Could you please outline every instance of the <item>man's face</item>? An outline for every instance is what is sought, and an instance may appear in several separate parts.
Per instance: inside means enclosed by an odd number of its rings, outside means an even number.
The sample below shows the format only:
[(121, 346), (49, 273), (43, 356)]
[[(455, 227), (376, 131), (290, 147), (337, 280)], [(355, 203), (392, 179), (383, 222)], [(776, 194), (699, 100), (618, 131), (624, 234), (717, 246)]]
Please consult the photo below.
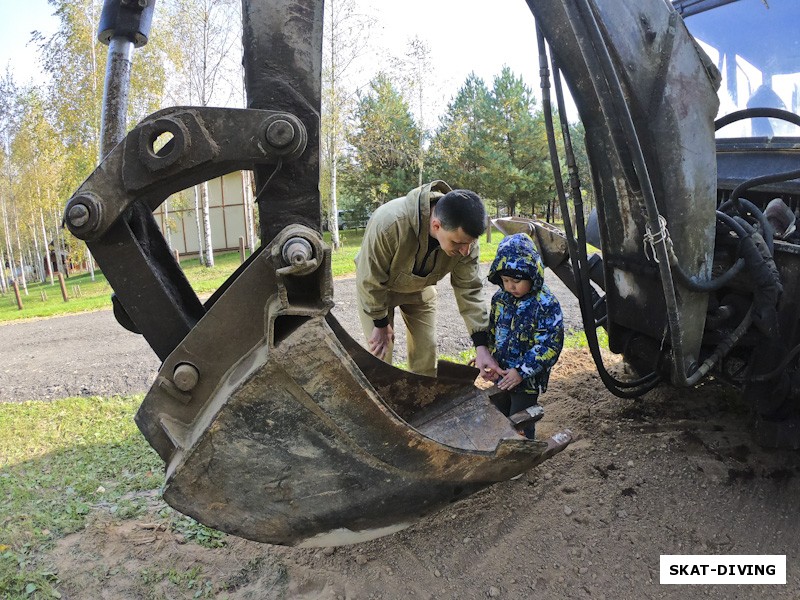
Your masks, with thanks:
[(439, 219), (434, 217), (431, 221), (431, 235), (437, 239), (443, 251), (449, 256), (454, 257), (459, 255), (466, 256), (470, 254), (473, 246), (477, 240), (464, 232), (462, 228), (450, 231), (443, 228)]

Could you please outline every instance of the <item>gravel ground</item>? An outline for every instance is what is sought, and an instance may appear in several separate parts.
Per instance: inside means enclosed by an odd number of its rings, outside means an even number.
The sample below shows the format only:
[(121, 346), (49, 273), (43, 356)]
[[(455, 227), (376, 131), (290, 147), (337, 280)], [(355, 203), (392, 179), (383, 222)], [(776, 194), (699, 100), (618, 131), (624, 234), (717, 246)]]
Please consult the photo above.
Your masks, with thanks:
[[(110, 310), (0, 325), (0, 402), (47, 400), (71, 396), (102, 396), (143, 392), (150, 388), (159, 367), (159, 360), (141, 336), (129, 332), (117, 324)], [(468, 348), (470, 344), (463, 322), (458, 314), (449, 278), (439, 283), (438, 339), (440, 353), (454, 355)], [(334, 293), (334, 315), (352, 335), (363, 342), (356, 311), (354, 277), (335, 280)], [(567, 327), (581, 328), (578, 305), (571, 294), (555, 276), (548, 272), (547, 282), (563, 303)], [(405, 335), (401, 320), (398, 328), (395, 361), (405, 361)], [(484, 294), (488, 303), (495, 287), (487, 282), (484, 288)]]

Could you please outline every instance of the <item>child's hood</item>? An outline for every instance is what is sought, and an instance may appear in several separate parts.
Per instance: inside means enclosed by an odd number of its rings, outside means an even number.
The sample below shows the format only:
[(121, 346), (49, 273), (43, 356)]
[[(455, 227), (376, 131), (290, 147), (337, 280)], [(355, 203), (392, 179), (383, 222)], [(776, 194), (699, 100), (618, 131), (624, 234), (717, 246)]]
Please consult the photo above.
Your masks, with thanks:
[(520, 279), (528, 279), (532, 281), (532, 292), (537, 293), (542, 287), (544, 283), (544, 266), (530, 236), (523, 233), (518, 233), (504, 238), (499, 244), (496, 256), (489, 270), (488, 279), (491, 283), (502, 286), (501, 274), (510, 275)]

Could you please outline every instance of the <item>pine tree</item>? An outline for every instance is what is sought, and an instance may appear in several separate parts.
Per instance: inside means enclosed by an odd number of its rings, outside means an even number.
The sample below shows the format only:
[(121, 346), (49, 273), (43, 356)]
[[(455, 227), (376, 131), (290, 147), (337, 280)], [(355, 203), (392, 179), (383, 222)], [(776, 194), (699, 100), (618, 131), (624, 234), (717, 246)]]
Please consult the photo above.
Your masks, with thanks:
[(356, 110), (354, 131), (349, 140), (351, 147), (350, 161), (345, 172), (349, 190), (360, 198), (368, 210), (390, 199), (404, 195), (417, 184), (417, 151), (420, 133), (406, 101), (387, 76), (381, 72), (372, 81), (368, 92), (360, 97)]

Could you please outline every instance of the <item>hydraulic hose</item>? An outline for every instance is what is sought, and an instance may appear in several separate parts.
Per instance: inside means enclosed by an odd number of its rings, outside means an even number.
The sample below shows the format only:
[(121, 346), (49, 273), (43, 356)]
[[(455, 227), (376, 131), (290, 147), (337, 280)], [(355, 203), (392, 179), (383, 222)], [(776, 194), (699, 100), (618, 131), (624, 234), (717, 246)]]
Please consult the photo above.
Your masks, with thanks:
[[(641, 145), (630, 110), (625, 101), (625, 94), (599, 26), (587, 0), (573, 0), (579, 18), (570, 18), (570, 23), (574, 30), (589, 71), (604, 76), (594, 79), (601, 110), (610, 122), (615, 115), (618, 125), (631, 159), (640, 186), (650, 230), (654, 232), (661, 231), (660, 217), (651, 180)], [(681, 359), (684, 354), (680, 332), (678, 303), (670, 265), (665, 236), (661, 236), (654, 246), (665, 301), (674, 368), (679, 385), (687, 385), (687, 372)], [(609, 87), (603, 90), (597, 89), (600, 79)]]
[[(733, 190), (729, 199), (722, 203), (718, 209), (719, 212), (724, 212), (733, 205), (736, 209), (737, 213), (744, 218), (745, 215), (742, 206), (748, 210), (758, 221), (762, 228), (764, 240), (771, 254), (775, 253), (773, 240), (774, 234), (774, 229), (760, 209), (748, 200), (740, 197), (742, 192), (754, 186), (775, 181), (776, 180), (764, 181), (752, 183), (761, 178), (755, 178), (742, 183)], [(763, 176), (771, 178), (779, 175), (784, 176), (795, 172)], [(800, 169), (797, 172), (800, 177)]]
[[(633, 167), (633, 174), (641, 187), (647, 218), (651, 231), (662, 231), (654, 193), (641, 146), (636, 131), (632, 116), (624, 100), (625, 95), (598, 24), (591, 9), (586, 0), (573, 0), (574, 11), (569, 11), (578, 16), (570, 18), (570, 24), (575, 32), (583, 57), (589, 71), (604, 76), (593, 79), (598, 101), (615, 137), (621, 137), (617, 142), (618, 147), (623, 145), (628, 150)], [(685, 384), (686, 378), (685, 365), (677, 357), (683, 357), (682, 342), (680, 334), (677, 299), (667, 252), (666, 241), (663, 237), (654, 245), (667, 311), (667, 321), (678, 383)]]
[[(715, 291), (726, 285), (735, 277), (741, 273), (745, 266), (745, 260), (741, 257), (736, 260), (733, 266), (720, 276), (712, 280), (706, 281), (699, 281), (685, 273), (679, 264), (677, 257), (670, 246), (669, 251), (671, 263), (678, 282), (681, 286), (693, 292), (704, 293)], [(717, 211), (716, 215), (716, 219), (726, 224), (729, 228), (735, 232), (740, 240), (744, 239), (748, 235), (742, 226), (727, 214)]]
[(597, 324), (588, 306), (591, 293), (589, 281), (585, 242), (585, 230), (583, 226), (580, 184), (568, 127), (566, 120), (559, 70), (553, 57), (553, 74), (564, 143), (566, 153), (576, 217), (576, 225), (579, 229), (577, 241), (573, 231), (563, 183), (556, 145), (551, 103), (549, 74), (545, 41), (541, 31), (537, 26), (537, 37), (539, 54), (543, 109), (545, 120), (551, 164), (562, 213), (570, 258), (578, 287), (578, 298), (588, 344), (600, 377), (607, 389), (617, 396), (624, 398), (633, 398), (638, 397), (654, 388), (660, 381), (660, 376), (654, 372), (636, 380), (627, 382), (616, 379), (605, 369), (596, 333)]

